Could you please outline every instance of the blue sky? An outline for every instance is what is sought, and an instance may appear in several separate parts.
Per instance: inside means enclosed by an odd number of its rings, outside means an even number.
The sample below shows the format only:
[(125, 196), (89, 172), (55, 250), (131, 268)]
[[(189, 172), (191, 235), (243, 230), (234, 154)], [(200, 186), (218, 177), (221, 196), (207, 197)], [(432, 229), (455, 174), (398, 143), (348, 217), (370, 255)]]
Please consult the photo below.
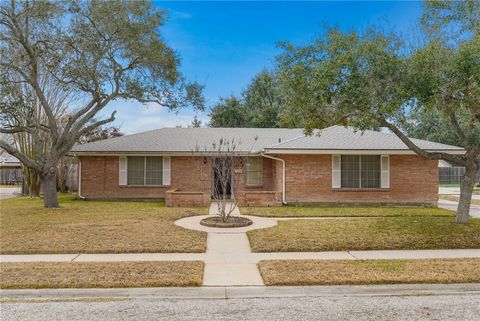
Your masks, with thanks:
[(144, 106), (140, 103), (119, 101), (112, 103), (105, 112), (117, 110), (117, 119), (115, 123), (127, 134), (163, 127), (185, 126), (190, 124), (196, 113), (205, 125), (208, 121), (208, 109), (220, 96), (237, 95), (244, 89), (253, 76), (264, 68), (270, 68), (273, 64), (275, 56), (280, 52), (276, 45), (278, 41), (287, 41), (297, 44), (309, 42), (321, 34), (323, 25), (338, 26), (345, 30), (364, 30), (370, 26), (392, 28), (400, 32), (408, 32), (415, 25), (421, 13), (422, 6), (420, 2), (395, 1), (375, 2), (269, 2), (233, 2), (229, 1), (217, 2), (201, 2), (160, 1), (155, 5), (168, 11), (168, 19), (161, 32), (167, 43), (178, 52), (182, 62), (180, 69), (188, 79), (197, 81), (205, 85), (204, 95), (207, 101), (207, 112), (199, 113), (186, 109), (173, 113), (154, 105)]

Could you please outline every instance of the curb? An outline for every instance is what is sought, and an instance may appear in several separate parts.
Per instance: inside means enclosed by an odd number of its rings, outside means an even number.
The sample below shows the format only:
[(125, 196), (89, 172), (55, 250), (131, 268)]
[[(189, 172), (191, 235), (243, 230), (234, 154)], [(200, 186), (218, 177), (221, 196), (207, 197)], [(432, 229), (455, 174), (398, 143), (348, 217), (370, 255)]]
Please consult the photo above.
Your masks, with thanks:
[(63, 298), (107, 297), (112, 299), (121, 298), (187, 299), (227, 299), (305, 297), (341, 297), (364, 296), (420, 296), (461, 295), (480, 295), (480, 282), (470, 284), (406, 284), (384, 285), (351, 285), (329, 286), (314, 286), (268, 287), (264, 286), (240, 287), (196, 287), (180, 288), (176, 287), (154, 288), (112, 288), (106, 289), (100, 288), (78, 289), (16, 289), (0, 290), (0, 298), (13, 298), (18, 300), (35, 299), (49, 300)]

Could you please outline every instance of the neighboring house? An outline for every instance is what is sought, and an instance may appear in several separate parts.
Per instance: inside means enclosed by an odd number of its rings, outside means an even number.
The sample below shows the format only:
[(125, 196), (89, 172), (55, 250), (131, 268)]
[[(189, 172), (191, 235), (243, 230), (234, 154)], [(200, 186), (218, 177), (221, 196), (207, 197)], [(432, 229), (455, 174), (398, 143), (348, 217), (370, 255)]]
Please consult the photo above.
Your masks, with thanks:
[(16, 158), (6, 152), (2, 149), (0, 152), (0, 184), (6, 184), (10, 185), (17, 184), (21, 184), (23, 179), (22, 171), (21, 166), (21, 162)]
[[(334, 126), (316, 132), (313, 136), (305, 136), (302, 129), (222, 128), (166, 128), (75, 146), (72, 152), (80, 161), (79, 193), (85, 198), (165, 198), (168, 206), (205, 205), (210, 201), (215, 181), (210, 164), (216, 155), (212, 154), (211, 145), (223, 138), (241, 142), (237, 151), (241, 169), (235, 168), (235, 173), (241, 177), (235, 194), (241, 205), (322, 204), (403, 204), (436, 206), (438, 198), (438, 161), (426, 160), (414, 154), (394, 134), (372, 131), (360, 132), (348, 127)], [(426, 150), (453, 153), (464, 153), (463, 148), (414, 139), (415, 143)]]

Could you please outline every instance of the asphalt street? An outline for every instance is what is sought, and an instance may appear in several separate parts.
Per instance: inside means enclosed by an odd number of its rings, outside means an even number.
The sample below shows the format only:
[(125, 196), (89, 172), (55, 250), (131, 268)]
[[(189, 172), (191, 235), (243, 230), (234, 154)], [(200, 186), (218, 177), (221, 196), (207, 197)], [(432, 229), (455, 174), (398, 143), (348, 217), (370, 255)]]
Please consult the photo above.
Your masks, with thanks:
[(161, 299), (152, 297), (122, 298), (93, 298), (86, 300), (75, 298), (76, 302), (28, 302), (2, 303), (0, 319), (4, 321), (25, 320), (31, 321), (44, 320), (55, 321), (100, 320), (104, 321), (131, 320), (139, 321), (150, 320), (253, 320), (327, 320), (331, 321), (342, 320), (372, 321), (419, 320), (448, 320), (477, 321), (480, 314), (480, 294), (452, 294), (451, 295), (419, 296), (356, 296), (312, 297), (217, 299)]

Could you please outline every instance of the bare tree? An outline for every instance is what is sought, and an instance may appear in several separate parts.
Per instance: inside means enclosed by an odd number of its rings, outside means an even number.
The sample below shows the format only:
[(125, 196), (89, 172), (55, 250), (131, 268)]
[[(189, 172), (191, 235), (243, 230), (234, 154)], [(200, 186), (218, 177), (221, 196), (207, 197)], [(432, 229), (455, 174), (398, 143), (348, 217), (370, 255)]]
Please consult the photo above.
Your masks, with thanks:
[[(217, 141), (212, 143), (210, 147), (204, 147), (202, 154), (205, 157), (211, 157), (210, 166), (214, 182), (213, 181), (212, 199), (217, 206), (219, 216), (222, 222), (227, 222), (233, 212), (238, 205), (238, 200), (237, 195), (239, 189), (240, 177), (245, 161), (238, 150), (241, 142), (234, 139), (221, 138)], [(196, 144), (194, 152), (201, 152), (201, 148)]]

